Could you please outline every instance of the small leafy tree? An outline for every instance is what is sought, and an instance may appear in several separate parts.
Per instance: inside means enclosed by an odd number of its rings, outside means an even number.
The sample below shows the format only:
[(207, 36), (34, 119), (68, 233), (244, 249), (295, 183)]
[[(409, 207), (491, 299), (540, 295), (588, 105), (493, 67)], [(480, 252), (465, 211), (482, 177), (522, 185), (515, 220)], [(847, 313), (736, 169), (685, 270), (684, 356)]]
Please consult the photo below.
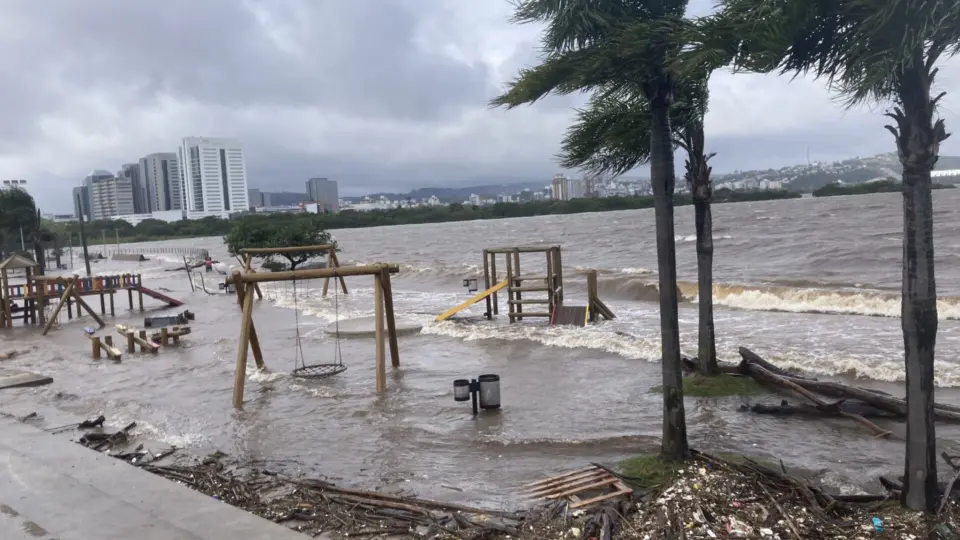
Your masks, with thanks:
[[(231, 255), (238, 255), (243, 248), (271, 249), (298, 246), (308, 246), (332, 243), (330, 234), (324, 229), (323, 221), (318, 215), (310, 214), (309, 215), (291, 216), (288, 221), (243, 219), (235, 222), (230, 232), (225, 236), (224, 241)], [(276, 254), (288, 259), (290, 270), (294, 270), (299, 265), (311, 259), (325, 255), (321, 252), (305, 251), (301, 252), (286, 252)]]

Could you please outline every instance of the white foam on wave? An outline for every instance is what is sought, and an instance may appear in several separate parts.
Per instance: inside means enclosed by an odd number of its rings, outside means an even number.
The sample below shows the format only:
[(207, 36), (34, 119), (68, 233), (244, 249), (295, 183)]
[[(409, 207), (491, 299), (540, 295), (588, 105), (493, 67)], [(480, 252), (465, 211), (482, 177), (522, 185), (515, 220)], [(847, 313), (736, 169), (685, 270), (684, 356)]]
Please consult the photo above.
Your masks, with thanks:
[[(903, 382), (905, 378), (903, 361), (896, 354), (892, 355), (896, 360), (885, 361), (878, 364), (869, 364), (858, 358), (842, 356), (835, 351), (821, 352), (814, 350), (805, 350), (801, 352), (787, 352), (767, 359), (782, 368), (801, 371), (812, 375), (825, 376), (834, 376), (841, 375), (887, 382)], [(937, 387), (953, 387), (960, 386), (960, 365), (940, 360), (934, 364), (934, 382)]]
[[(742, 309), (804, 313), (818, 313), (896, 317), (901, 316), (901, 301), (899, 296), (879, 293), (847, 291), (831, 291), (819, 289), (761, 288), (736, 288), (716, 287), (714, 294), (715, 304)], [(941, 320), (960, 320), (960, 302), (953, 298), (943, 298), (938, 301), (938, 315)]]
[(492, 324), (462, 324), (452, 321), (443, 321), (425, 325), (421, 334), (449, 337), (469, 341), (490, 339), (511, 340), (529, 340), (548, 346), (566, 348), (587, 348), (601, 350), (628, 358), (655, 361), (660, 358), (660, 348), (658, 342), (625, 334), (617, 333), (600, 326), (583, 327), (559, 326), (547, 326), (527, 324), (504, 325)]
[(162, 428), (138, 418), (137, 423), (136, 431), (140, 436), (180, 448), (185, 448), (202, 446), (208, 442), (208, 438), (199, 432), (184, 431), (171, 428)]

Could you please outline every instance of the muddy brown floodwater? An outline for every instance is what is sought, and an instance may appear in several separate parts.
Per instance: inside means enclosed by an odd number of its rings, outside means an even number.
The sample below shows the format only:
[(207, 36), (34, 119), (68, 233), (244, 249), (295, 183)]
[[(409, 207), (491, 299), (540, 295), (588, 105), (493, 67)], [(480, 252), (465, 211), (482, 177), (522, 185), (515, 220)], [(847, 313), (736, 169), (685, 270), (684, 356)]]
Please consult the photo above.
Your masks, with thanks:
[[(344, 373), (320, 382), (290, 378), (296, 361), (294, 305), (300, 309), (300, 331), (307, 364), (336, 362), (334, 339), (323, 331), (332, 320), (372, 315), (372, 278), (349, 278), (350, 294), (320, 298), (321, 281), (299, 283), (296, 300), (290, 284), (268, 285), (254, 312), (269, 372), (249, 371), (245, 410), (235, 413), (230, 402), (239, 325), (236, 297), (191, 291), (184, 272), (174, 272), (179, 255), (158, 255), (143, 263), (108, 261), (93, 264), (95, 274), (141, 272), (148, 287), (168, 289), (198, 315), (182, 345), (153, 356), (128, 355), (121, 363), (92, 361), (82, 321), (64, 322), (44, 338), (36, 328), (3, 331), (3, 348), (29, 348), (30, 352), (2, 365), (51, 375), (56, 381), (47, 387), (4, 391), (0, 396), (0, 411), (56, 410), (85, 416), (101, 411), (116, 425), (136, 420), (143, 435), (199, 450), (220, 449), (241, 460), (265, 460), (278, 468), (325, 476), (339, 484), (413, 491), (423, 497), (508, 507), (519, 503), (515, 488), (526, 481), (592, 461), (608, 463), (655, 446), (661, 430), (661, 396), (648, 392), (660, 379), (655, 247), (652, 210), (334, 231), (344, 265), (384, 261), (402, 264), (393, 286), (397, 315), (425, 324), (421, 334), (400, 337), (401, 369), (388, 372), (388, 393), (374, 393), (374, 342), (366, 338), (341, 339)], [(780, 365), (902, 394), (902, 339), (899, 326), (900, 197), (896, 194), (716, 205), (716, 329), (721, 359), (735, 360), (742, 344)], [(770, 418), (737, 412), (744, 399), (687, 399), (691, 444), (715, 452), (741, 452), (823, 472), (823, 480), (841, 489), (870, 488), (877, 475), (902, 468), (902, 443), (876, 439), (852, 422)], [(436, 323), (433, 317), (467, 298), (461, 279), (481, 275), (483, 247), (554, 242), (563, 247), (568, 303), (585, 298), (585, 283), (577, 269), (596, 268), (600, 273), (600, 295), (619, 318), (587, 328), (571, 328), (481, 320), (482, 306), (470, 308), (466, 320)], [(960, 404), (960, 323), (960, 189), (935, 193), (940, 326), (937, 348), (937, 401)], [(692, 212), (688, 207), (677, 209), (677, 250), (683, 300), (680, 313), (683, 350), (695, 352), (697, 320)], [(503, 408), (473, 419), (468, 404), (453, 402), (452, 381), (485, 373), (501, 375)], [(218, 237), (152, 243), (150, 247), (205, 247), (227, 272), (232, 261)], [(142, 314), (122, 310), (110, 324), (142, 324)], [(958, 428), (944, 425), (937, 433), (947, 448), (957, 436)], [(147, 301), (151, 313), (177, 312)]]

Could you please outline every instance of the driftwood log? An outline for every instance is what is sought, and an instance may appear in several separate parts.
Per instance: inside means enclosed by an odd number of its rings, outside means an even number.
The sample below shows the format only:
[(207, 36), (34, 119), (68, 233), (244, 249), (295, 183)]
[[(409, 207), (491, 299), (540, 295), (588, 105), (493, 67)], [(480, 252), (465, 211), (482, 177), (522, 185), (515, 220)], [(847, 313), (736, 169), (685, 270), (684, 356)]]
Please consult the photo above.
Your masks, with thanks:
[[(749, 376), (766, 386), (771, 386), (803, 395), (806, 399), (810, 399), (809, 393), (850, 402), (858, 402), (887, 413), (898, 419), (906, 419), (906, 401), (879, 391), (847, 385), (842, 383), (821, 381), (810, 378), (803, 378), (776, 367), (745, 347), (741, 347), (739, 351), (743, 360), (736, 366), (724, 365), (724, 372)], [(935, 418), (940, 421), (960, 422), (960, 407), (944, 404), (934, 403)], [(815, 403), (820, 406), (826, 402)], [(775, 370), (768, 369), (771, 365)]]
[[(780, 404), (767, 404), (757, 403), (749, 405), (742, 405), (740, 410), (760, 414), (780, 416), (799, 416), (822, 417), (826, 414), (831, 415), (830, 411), (825, 411), (822, 407), (804, 404), (792, 404), (785, 400), (781, 400)], [(894, 414), (875, 408), (863, 403), (840, 401), (835, 404), (840, 411), (857, 414), (866, 418), (893, 419), (898, 418)]]

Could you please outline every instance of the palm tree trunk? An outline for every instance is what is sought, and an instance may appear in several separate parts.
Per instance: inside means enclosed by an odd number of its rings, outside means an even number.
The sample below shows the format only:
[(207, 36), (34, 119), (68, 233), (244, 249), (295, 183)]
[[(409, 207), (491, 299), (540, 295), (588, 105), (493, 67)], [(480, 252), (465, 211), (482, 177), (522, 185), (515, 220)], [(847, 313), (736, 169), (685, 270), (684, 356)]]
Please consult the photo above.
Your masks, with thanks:
[(713, 290), (712, 269), (713, 254), (714, 250), (712, 232), (712, 211), (709, 196), (704, 198), (699, 197), (696, 189), (709, 190), (709, 186), (698, 181), (695, 188), (694, 197), (697, 263), (698, 273), (698, 305), (699, 309), (698, 348), (698, 358), (700, 369), (704, 375), (715, 375), (719, 373), (719, 369), (716, 352), (713, 301), (712, 294)]
[(900, 159), (903, 166), (903, 226), (902, 323), (905, 351), (907, 425), (904, 484), (901, 502), (911, 510), (934, 511), (939, 497), (936, 464), (936, 441), (933, 409), (934, 399), (934, 355), (938, 325), (937, 302), (934, 266), (933, 211), (930, 173), (938, 158), (939, 142), (945, 138), (942, 123), (933, 121), (935, 102), (930, 99), (931, 76), (922, 61), (906, 69), (899, 76), (899, 96), (904, 111), (893, 114), (898, 123), (897, 141)]
[(669, 114), (670, 100), (670, 90), (667, 84), (662, 84), (651, 101), (652, 125), (651, 156), (651, 183), (654, 199), (656, 227), (662, 351), (662, 384), (664, 401), (663, 416), (663, 432), (661, 457), (670, 460), (685, 460), (689, 453), (685, 421), (679, 337), (678, 306), (673, 198), (675, 181), (673, 146)]

